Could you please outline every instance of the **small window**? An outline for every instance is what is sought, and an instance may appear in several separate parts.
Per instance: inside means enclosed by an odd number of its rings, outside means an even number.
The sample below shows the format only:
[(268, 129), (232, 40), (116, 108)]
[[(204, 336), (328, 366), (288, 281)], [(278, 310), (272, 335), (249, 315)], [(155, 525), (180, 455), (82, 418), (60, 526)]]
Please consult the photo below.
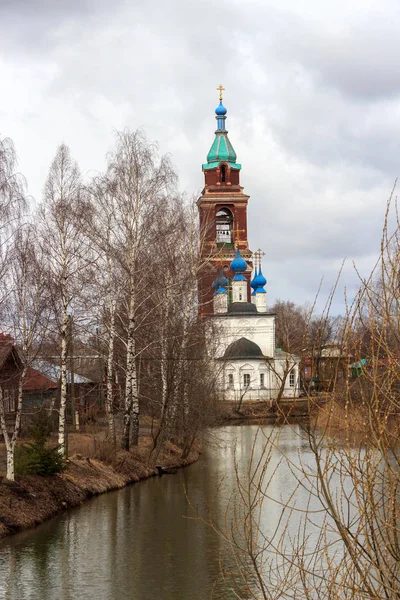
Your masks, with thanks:
[(261, 373), (260, 376), (260, 387), (264, 387), (265, 383), (264, 382), (264, 373)]
[(244, 387), (247, 388), (250, 386), (250, 374), (245, 374), (244, 373), (243, 378)]
[(233, 388), (234, 386), (234, 381), (233, 374), (228, 374), (228, 386), (229, 388)]
[(294, 387), (295, 385), (295, 372), (292, 370), (289, 375), (289, 385), (290, 387)]
[(222, 183), (226, 182), (226, 167), (227, 166), (223, 165), (221, 167), (221, 181)]

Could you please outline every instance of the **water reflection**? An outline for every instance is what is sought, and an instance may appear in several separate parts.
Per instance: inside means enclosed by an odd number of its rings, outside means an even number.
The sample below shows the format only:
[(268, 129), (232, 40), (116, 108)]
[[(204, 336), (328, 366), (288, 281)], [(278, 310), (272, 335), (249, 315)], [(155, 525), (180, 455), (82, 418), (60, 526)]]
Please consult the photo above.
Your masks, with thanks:
[[(79, 597), (88, 600), (109, 600), (119, 598), (142, 600), (204, 600), (211, 597), (220, 600), (235, 598), (222, 579), (219, 566), (220, 556), (227, 556), (227, 567), (234, 568), (223, 542), (210, 528), (198, 521), (186, 518), (193, 515), (184, 493), (185, 487), (192, 503), (205, 515), (208, 506), (212, 506), (214, 518), (221, 523), (225, 517), (227, 502), (237, 488), (234, 466), (235, 453), (241, 473), (245, 474), (258, 426), (244, 425), (217, 431), (218, 438), (204, 454), (199, 462), (175, 475), (152, 479), (134, 486), (96, 498), (78, 509), (72, 510), (33, 531), (14, 536), (0, 545), (0, 598), (7, 600), (74, 600)], [(299, 426), (282, 427), (279, 439), (279, 450), (296, 460), (299, 452), (306, 461), (306, 447), (302, 445)], [(276, 495), (288, 493), (288, 466), (281, 463), (271, 484)], [(263, 516), (263, 527), (273, 529), (279, 515), (279, 507), (271, 503)], [(271, 458), (277, 465), (280, 458), (280, 451), (274, 450)], [(301, 504), (304, 500), (300, 495), (297, 501)], [(272, 428), (266, 426), (266, 434)]]

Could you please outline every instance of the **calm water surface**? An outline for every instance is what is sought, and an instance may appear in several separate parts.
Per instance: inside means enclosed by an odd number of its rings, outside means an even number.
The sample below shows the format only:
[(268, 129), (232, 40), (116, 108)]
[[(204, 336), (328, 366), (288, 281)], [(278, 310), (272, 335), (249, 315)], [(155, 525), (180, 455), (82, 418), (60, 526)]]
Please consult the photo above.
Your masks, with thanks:
[[(211, 597), (217, 600), (235, 598), (220, 576), (219, 559), (228, 553), (219, 537), (199, 520), (184, 518), (194, 516), (185, 495), (185, 488), (192, 503), (205, 515), (207, 505), (212, 505), (214, 517), (222, 521), (225, 515), (227, 502), (235, 488), (234, 458), (235, 448), (240, 470), (246, 471), (258, 425), (240, 425), (218, 430), (212, 444), (197, 463), (173, 476), (154, 478), (127, 488), (95, 498), (79, 508), (73, 509), (30, 532), (16, 535), (0, 544), (0, 598), (8, 600), (112, 600), (116, 599), (153, 600), (205, 600)], [(307, 461), (306, 444), (302, 442), (299, 425), (282, 427), (278, 448), (295, 460), (299, 453)], [(274, 477), (274, 487), (277, 492), (288, 492), (288, 469), (283, 463)], [(277, 516), (275, 507), (270, 505), (264, 517), (274, 527)], [(276, 463), (279, 459), (279, 450), (274, 450)], [(267, 434), (270, 426), (264, 426)]]

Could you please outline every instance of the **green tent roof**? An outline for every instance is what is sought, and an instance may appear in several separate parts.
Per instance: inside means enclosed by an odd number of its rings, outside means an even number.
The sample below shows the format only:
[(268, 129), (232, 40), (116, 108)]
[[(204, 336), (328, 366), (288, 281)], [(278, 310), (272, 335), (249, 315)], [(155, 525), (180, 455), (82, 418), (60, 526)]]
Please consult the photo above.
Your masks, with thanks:
[(214, 141), (207, 156), (207, 163), (203, 165), (203, 170), (207, 170), (215, 168), (222, 162), (228, 163), (231, 168), (237, 170), (241, 170), (241, 165), (236, 163), (236, 154), (229, 139), (226, 131), (217, 131)]

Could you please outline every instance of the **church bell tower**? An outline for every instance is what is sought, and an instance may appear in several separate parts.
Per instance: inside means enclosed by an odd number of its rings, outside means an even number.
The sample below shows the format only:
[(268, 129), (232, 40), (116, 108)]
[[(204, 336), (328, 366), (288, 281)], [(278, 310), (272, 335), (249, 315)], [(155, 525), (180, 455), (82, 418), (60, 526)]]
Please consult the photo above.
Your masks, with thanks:
[[(237, 156), (229, 139), (225, 124), (227, 111), (222, 102), (222, 93), (224, 89), (221, 84), (218, 89), (220, 93), (218, 106), (215, 110), (217, 125), (215, 133), (215, 138), (207, 156), (207, 161), (202, 167), (205, 179), (205, 185), (201, 195), (197, 202), (200, 222), (200, 237), (202, 265), (198, 280), (199, 298), (199, 311), (201, 315), (213, 315), (213, 289), (212, 285), (217, 273), (222, 270), (223, 275), (231, 282), (234, 274), (231, 270), (230, 265), (238, 249), (248, 266), (246, 271), (243, 275), (247, 283), (245, 291), (247, 301), (250, 301), (250, 282), (252, 269), (251, 252), (248, 247), (247, 226), (247, 205), (249, 197), (243, 193), (243, 189), (240, 184), (240, 177), (241, 165), (236, 162)], [(228, 286), (232, 297), (232, 285)]]

